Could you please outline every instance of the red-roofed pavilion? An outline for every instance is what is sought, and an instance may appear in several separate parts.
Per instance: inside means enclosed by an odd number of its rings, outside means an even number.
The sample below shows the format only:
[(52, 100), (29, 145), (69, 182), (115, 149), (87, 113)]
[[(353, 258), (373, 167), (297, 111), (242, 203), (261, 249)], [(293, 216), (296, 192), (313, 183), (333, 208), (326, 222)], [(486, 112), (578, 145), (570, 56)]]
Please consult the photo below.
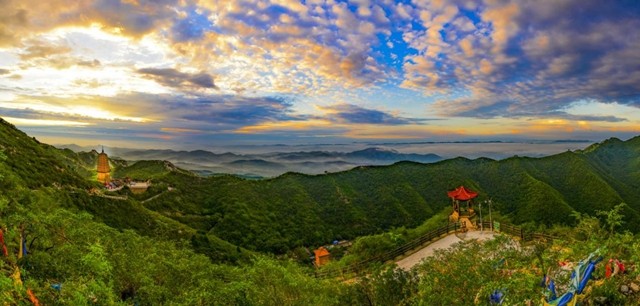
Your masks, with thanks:
[(455, 200), (464, 201), (468, 201), (476, 197), (479, 194), (468, 189), (463, 186), (461, 186), (453, 190), (448, 192), (448, 196), (453, 199)]
[(470, 216), (473, 212), (473, 210), (471, 207), (471, 200), (477, 197), (478, 193), (470, 190), (464, 187), (465, 186), (460, 186), (454, 190), (446, 192), (452, 200), (454, 212), (457, 212), (457, 214), (461, 214), (459, 203), (461, 201), (467, 201), (467, 212)]

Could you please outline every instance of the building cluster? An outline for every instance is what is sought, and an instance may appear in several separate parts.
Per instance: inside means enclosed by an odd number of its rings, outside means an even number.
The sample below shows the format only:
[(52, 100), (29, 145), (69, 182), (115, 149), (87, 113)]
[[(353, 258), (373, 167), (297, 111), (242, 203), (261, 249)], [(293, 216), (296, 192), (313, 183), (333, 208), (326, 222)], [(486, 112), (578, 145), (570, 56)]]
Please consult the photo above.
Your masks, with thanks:
[(103, 184), (109, 191), (116, 191), (121, 189), (125, 186), (128, 186), (133, 193), (144, 193), (148, 189), (151, 184), (151, 181), (133, 181), (128, 178), (122, 179), (111, 179), (111, 170), (108, 155), (104, 151), (104, 147), (97, 157), (97, 180)]
[(344, 250), (352, 245), (351, 241), (344, 240), (340, 241), (336, 240), (330, 245), (322, 246), (318, 248), (313, 251), (314, 255), (312, 258), (315, 266), (318, 267), (322, 266), (328, 263), (331, 259), (331, 255), (330, 250), (343, 250), (337, 253), (344, 253)]

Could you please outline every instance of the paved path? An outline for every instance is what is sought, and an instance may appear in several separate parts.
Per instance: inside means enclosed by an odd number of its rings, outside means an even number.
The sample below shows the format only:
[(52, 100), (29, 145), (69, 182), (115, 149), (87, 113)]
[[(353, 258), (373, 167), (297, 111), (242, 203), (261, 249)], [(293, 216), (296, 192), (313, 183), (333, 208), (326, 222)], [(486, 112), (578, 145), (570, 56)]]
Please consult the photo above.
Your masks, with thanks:
[[(401, 269), (408, 270), (418, 264), (425, 258), (432, 256), (437, 249), (445, 249), (450, 247), (454, 244), (463, 241), (454, 233), (453, 233), (430, 244), (409, 256), (400, 260), (396, 263)], [(488, 231), (480, 232), (482, 231), (470, 231), (465, 234), (464, 240), (471, 239), (485, 240), (493, 237), (493, 233)]]
[(167, 192), (168, 191), (164, 191), (160, 193), (145, 200), (141, 201), (142, 204), (146, 203), (155, 199)]
[(126, 200), (129, 198), (125, 195), (126, 196), (117, 196), (107, 195), (100, 193), (96, 194), (95, 195), (100, 197), (112, 199), (117, 200)]

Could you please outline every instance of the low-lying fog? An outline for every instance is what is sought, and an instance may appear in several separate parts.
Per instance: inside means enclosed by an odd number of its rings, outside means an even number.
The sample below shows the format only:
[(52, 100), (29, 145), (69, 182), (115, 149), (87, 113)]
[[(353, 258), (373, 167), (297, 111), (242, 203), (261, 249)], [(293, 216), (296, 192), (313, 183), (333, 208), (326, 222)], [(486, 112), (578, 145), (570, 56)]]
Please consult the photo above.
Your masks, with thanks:
[[(272, 177), (288, 172), (297, 172), (311, 174), (342, 171), (363, 165), (386, 165), (405, 160), (428, 163), (461, 156), (472, 159), (483, 157), (502, 159), (516, 155), (520, 156), (539, 157), (586, 148), (592, 142), (582, 141), (538, 141), (534, 142), (454, 142), (432, 143), (425, 142), (401, 143), (363, 143), (296, 145), (257, 145), (214, 147), (207, 150), (184, 151), (170, 150), (143, 150), (123, 148), (104, 148), (111, 157), (117, 157), (128, 160), (167, 160), (182, 168), (194, 171), (202, 175), (214, 175), (224, 173), (234, 174), (249, 177)], [(62, 146), (78, 151), (89, 151), (97, 148), (72, 146)]]

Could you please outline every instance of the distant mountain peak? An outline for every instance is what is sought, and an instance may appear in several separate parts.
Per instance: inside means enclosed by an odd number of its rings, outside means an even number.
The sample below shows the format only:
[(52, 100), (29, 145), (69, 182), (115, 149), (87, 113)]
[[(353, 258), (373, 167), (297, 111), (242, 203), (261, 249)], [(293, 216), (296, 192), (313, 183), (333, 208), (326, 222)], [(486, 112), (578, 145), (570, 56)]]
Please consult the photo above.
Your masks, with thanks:
[(616, 137), (612, 137), (603, 141), (602, 144), (612, 144), (621, 143), (624, 142), (620, 139)]

